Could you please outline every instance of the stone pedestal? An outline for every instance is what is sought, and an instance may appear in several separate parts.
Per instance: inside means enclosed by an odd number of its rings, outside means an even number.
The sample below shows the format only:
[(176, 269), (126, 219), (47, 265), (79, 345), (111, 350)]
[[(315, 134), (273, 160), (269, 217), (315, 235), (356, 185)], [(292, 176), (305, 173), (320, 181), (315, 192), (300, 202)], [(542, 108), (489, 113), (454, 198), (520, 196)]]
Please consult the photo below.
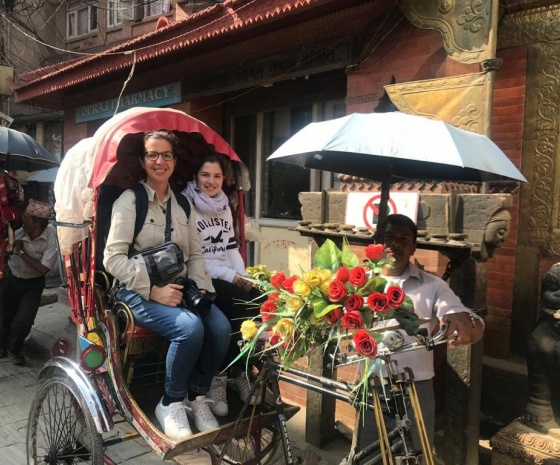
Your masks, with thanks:
[(503, 428), (494, 436), (490, 442), (492, 449), (492, 465), (560, 465), (560, 439), (552, 436), (539, 433), (526, 426), (521, 423), (516, 421)]

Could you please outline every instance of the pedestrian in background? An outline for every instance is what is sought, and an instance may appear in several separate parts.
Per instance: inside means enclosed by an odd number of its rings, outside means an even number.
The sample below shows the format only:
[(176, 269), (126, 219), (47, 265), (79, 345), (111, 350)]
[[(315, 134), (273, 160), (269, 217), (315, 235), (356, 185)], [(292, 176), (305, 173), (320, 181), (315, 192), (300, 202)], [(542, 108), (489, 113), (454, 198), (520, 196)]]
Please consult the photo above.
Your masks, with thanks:
[(16, 231), (13, 249), (8, 262), (4, 269), (4, 276), (0, 283), (0, 358), (10, 356), (14, 364), (21, 365), (25, 363), (25, 358), (22, 352), (25, 339), (30, 332), (40, 305), (41, 296), (45, 286), (45, 275), (56, 266), (58, 254), (55, 228), (49, 227), (48, 222), (54, 210), (50, 204), (31, 199), (22, 217), (22, 227)]

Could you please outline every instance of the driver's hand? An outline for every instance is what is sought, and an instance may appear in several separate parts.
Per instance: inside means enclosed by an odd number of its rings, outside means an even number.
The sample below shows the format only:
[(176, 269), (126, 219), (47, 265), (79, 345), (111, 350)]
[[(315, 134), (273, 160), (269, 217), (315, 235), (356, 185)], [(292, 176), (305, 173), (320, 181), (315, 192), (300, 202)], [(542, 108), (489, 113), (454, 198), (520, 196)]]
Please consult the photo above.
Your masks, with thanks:
[(181, 304), (183, 297), (182, 289), (185, 287), (179, 284), (171, 283), (161, 287), (157, 286), (153, 286), (149, 296), (150, 300), (154, 301), (163, 305), (171, 307), (176, 307)]
[[(469, 313), (465, 312), (458, 313), (453, 313), (445, 315), (442, 319), (442, 323), (448, 323), (448, 327), (446, 332), (446, 336), (449, 340), (449, 347), (455, 347), (461, 345), (466, 345), (478, 342), (483, 337), (484, 325), (481, 319), (474, 314), (472, 320)], [(456, 338), (451, 337), (456, 334)]]

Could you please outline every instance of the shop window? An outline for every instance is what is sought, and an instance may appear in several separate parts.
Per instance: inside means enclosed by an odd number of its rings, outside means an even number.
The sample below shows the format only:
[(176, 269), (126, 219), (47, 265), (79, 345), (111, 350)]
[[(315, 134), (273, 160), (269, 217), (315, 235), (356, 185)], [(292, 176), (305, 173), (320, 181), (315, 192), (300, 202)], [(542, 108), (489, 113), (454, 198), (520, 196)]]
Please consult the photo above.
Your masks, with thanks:
[(120, 0), (114, 1), (107, 1), (107, 24), (108, 28), (120, 26), (123, 20), (123, 7)]
[(344, 116), (346, 111), (344, 100), (329, 101), (237, 116), (233, 117), (231, 139), (235, 150), (249, 170), (251, 189), (245, 196), (245, 211), (247, 216), (256, 219), (259, 224), (279, 224), (276, 220), (287, 220), (286, 225), (301, 220), (301, 207), (298, 196), (300, 192), (314, 191), (336, 187), (338, 181), (335, 173), (323, 172), (302, 168), (292, 164), (266, 161), (269, 156), (283, 143), (298, 131), (313, 121), (320, 121)]
[[(306, 192), (310, 190), (310, 183), (309, 170), (291, 164), (276, 162), (267, 162), (263, 164), (262, 207), (261, 216), (265, 218), (273, 218), (293, 220), (301, 220), (301, 214), (298, 196), (300, 192)], [(313, 120), (313, 105), (306, 105), (298, 107), (286, 108), (264, 113), (263, 155), (265, 159), (293, 135)]]
[(254, 193), (257, 187), (256, 178), (257, 168), (256, 163), (257, 157), (256, 153), (257, 125), (257, 115), (248, 115), (240, 116), (235, 119), (234, 134), (233, 138), (236, 152), (243, 162), (247, 167), (249, 172), (250, 182), (252, 190), (246, 193), (244, 197), (245, 201), (245, 212), (247, 217), (255, 217), (255, 204)]
[(170, 0), (147, 0), (144, 4), (144, 17), (157, 16), (164, 14), (167, 14), (170, 10)]
[(68, 2), (67, 17), (67, 37), (70, 38), (76, 37), (97, 31), (97, 7), (94, 5), (84, 0), (73, 0)]

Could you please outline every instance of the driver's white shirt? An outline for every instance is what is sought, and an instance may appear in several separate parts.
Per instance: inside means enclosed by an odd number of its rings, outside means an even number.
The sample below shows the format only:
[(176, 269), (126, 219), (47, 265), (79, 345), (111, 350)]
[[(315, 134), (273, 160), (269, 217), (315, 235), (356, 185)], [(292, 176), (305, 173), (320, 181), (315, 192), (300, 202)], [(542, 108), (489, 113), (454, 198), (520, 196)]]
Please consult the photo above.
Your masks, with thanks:
[[(422, 319), (430, 319), (430, 322), (420, 326), (428, 329), (428, 334), (432, 333), (438, 322), (447, 314), (465, 312), (472, 312), (464, 306), (458, 297), (450, 288), (447, 283), (438, 277), (424, 271), (411, 262), (403, 274), (395, 277), (389, 276), (383, 276), (388, 280), (388, 285), (393, 284), (399, 285), (414, 304), (414, 312)], [(419, 381), (433, 378), (434, 372), (433, 352), (422, 349), (395, 355), (391, 358), (397, 361), (399, 369), (410, 367), (414, 374), (415, 379)], [(414, 341), (415, 337), (405, 336), (406, 341)]]

